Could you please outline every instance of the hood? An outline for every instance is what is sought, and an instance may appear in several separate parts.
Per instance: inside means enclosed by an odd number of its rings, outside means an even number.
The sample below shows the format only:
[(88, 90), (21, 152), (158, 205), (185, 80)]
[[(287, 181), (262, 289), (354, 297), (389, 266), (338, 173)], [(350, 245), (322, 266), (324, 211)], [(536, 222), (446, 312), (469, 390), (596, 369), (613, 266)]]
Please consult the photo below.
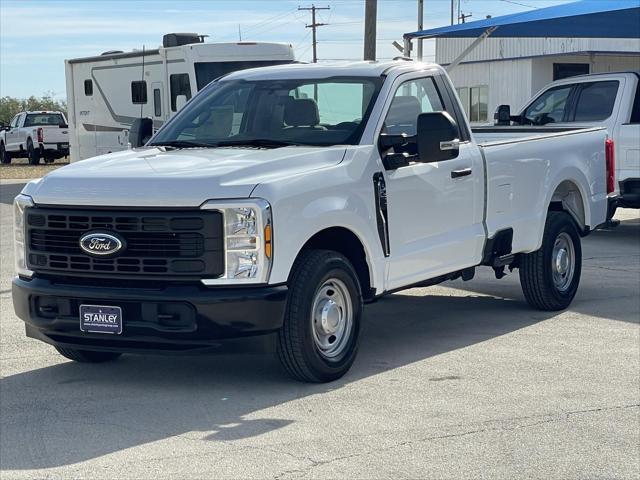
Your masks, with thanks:
[(91, 206), (152, 206), (197, 207), (208, 199), (248, 198), (257, 184), (285, 178), (332, 166), (342, 162), (346, 147), (301, 147), (294, 146), (273, 149), (239, 148), (187, 149), (165, 151), (159, 147), (124, 151), (77, 162), (54, 171), (40, 180), (29, 184), (23, 192), (33, 198), (36, 204)]

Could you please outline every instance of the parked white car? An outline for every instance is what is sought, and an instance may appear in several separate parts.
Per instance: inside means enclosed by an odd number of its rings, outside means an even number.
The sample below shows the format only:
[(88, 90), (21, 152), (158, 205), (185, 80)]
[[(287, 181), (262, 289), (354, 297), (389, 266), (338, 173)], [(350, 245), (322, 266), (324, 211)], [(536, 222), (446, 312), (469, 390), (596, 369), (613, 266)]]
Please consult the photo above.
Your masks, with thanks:
[[(455, 278), (472, 279), (477, 266), (491, 266), (499, 278), (517, 267), (526, 299), (535, 309), (558, 310), (568, 307), (577, 291), (581, 272), (581, 238), (605, 221), (607, 207), (605, 129), (595, 128), (481, 143), (472, 133), (446, 72), (438, 65), (397, 61), (267, 67), (230, 74), (208, 85), (179, 112), (142, 148), (106, 155), (67, 166), (27, 185), (15, 201), (17, 277), (13, 281), (13, 302), (18, 316), (26, 322), (27, 335), (54, 345), (62, 355), (81, 362), (111, 361), (123, 352), (188, 352), (219, 348), (232, 339), (274, 341), (284, 368), (296, 379), (321, 383), (341, 377), (356, 357), (364, 303), (401, 289), (434, 284)], [(150, 133), (134, 128), (136, 140)]]
[(62, 112), (50, 111), (30, 111), (20, 113), (14, 116), (9, 125), (2, 128), (0, 135), (0, 161), (4, 164), (10, 163), (12, 158), (28, 158), (30, 164), (37, 165), (42, 158), (48, 163), (69, 155), (69, 130), (66, 118)]
[(581, 75), (551, 83), (535, 95), (525, 106), (517, 116), (511, 117), (514, 125), (534, 125), (561, 128), (590, 127), (605, 126), (615, 144), (615, 161), (616, 165), (615, 188), (611, 196), (609, 217), (613, 216), (616, 207), (640, 208), (640, 72), (634, 72)]

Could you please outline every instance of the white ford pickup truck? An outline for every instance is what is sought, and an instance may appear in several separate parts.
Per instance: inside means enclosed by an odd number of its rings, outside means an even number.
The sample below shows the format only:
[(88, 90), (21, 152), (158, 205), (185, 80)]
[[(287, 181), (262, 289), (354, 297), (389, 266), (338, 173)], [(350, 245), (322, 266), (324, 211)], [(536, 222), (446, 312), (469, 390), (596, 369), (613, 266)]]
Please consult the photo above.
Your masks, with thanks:
[(13, 158), (27, 158), (30, 165), (37, 165), (43, 158), (46, 163), (50, 163), (69, 154), (69, 143), (68, 126), (66, 118), (62, 112), (48, 111), (30, 111), (16, 114), (8, 126), (4, 127), (0, 133), (0, 163), (9, 164)]
[[(552, 311), (567, 308), (576, 293), (581, 273), (581, 238), (606, 220), (610, 143), (605, 128), (580, 129), (531, 137), (496, 139), (484, 143), (472, 133), (445, 70), (437, 65), (398, 61), (268, 67), (227, 74), (204, 89), (141, 148), (105, 155), (67, 166), (28, 184), (14, 202), (17, 275), (13, 282), (13, 302), (18, 316), (26, 322), (26, 335), (54, 345), (61, 354), (76, 361), (97, 362), (115, 359), (123, 352), (190, 352), (220, 348), (242, 337), (272, 341), (287, 372), (297, 379), (313, 382), (331, 381), (345, 374), (356, 357), (364, 303), (394, 291), (458, 278), (471, 279), (477, 266), (489, 266), (500, 279), (508, 269), (518, 269), (525, 297), (534, 308)], [(140, 122), (132, 128), (132, 142), (149, 134), (149, 122)]]

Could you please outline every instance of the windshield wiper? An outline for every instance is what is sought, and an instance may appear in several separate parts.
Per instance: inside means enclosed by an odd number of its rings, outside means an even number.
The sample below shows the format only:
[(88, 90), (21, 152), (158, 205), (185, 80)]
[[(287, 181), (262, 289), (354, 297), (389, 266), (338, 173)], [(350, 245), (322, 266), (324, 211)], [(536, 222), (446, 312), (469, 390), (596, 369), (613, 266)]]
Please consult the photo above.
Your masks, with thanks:
[(289, 146), (295, 146), (301, 144), (293, 142), (279, 140), (275, 139), (263, 139), (257, 138), (259, 139), (236, 140), (222, 141), (215, 144), (215, 146), (220, 147), (241, 146), (245, 146), (267, 148), (277, 148)]
[(148, 144), (147, 146), (154, 147), (160, 147), (183, 148), (210, 148), (218, 145), (199, 142), (184, 140), (172, 140), (170, 141), (165, 141), (157, 143)]

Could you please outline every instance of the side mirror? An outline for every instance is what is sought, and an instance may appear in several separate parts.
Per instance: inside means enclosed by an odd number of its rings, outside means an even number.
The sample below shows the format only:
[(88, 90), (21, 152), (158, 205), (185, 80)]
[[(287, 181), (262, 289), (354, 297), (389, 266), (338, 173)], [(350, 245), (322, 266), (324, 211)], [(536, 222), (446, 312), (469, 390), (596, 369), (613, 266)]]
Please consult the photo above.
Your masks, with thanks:
[(186, 95), (177, 95), (176, 98), (176, 111), (178, 111), (186, 104), (188, 100)]
[(511, 116), (510, 105), (499, 105), (494, 114), (494, 124), (497, 126), (506, 126), (510, 125), (511, 120)]
[(129, 142), (132, 148), (140, 147), (145, 145), (153, 135), (153, 122), (151, 118), (136, 118), (131, 126), (129, 136)]
[(459, 129), (454, 119), (446, 112), (435, 112), (423, 113), (418, 116), (417, 133), (417, 143), (418, 157), (420, 162), (434, 162), (456, 158), (459, 153)]

